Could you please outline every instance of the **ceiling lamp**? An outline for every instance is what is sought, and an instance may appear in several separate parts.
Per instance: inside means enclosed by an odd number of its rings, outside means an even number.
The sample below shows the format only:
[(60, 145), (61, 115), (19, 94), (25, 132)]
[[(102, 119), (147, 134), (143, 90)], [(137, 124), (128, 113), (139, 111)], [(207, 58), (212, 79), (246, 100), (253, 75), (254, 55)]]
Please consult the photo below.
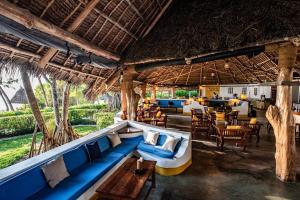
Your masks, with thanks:
[(187, 58), (185, 58), (186, 64), (189, 65), (191, 64), (192, 60), (193, 59)]
[(211, 75), (213, 78), (215, 75), (215, 73), (212, 72)]
[(228, 62), (226, 61), (225, 60), (224, 68), (225, 70), (229, 70), (230, 66)]

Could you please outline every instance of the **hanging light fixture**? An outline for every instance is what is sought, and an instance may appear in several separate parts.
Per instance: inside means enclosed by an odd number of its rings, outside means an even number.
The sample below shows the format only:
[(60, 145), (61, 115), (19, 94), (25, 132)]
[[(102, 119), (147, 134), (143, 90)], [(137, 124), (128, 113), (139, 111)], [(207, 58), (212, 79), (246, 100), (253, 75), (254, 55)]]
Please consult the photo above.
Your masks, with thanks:
[(215, 75), (214, 71), (213, 73), (212, 71), (211, 76), (214, 77)]
[(192, 60), (193, 59), (187, 58), (185, 58), (186, 64), (189, 65), (191, 64)]
[(226, 60), (224, 64), (224, 69), (227, 70), (229, 70), (230, 66), (228, 62)]

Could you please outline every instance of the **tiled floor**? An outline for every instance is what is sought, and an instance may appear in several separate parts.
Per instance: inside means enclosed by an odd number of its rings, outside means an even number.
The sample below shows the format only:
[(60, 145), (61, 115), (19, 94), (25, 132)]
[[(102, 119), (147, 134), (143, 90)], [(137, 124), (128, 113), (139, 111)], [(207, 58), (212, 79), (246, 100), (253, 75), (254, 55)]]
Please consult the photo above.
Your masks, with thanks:
[[(255, 138), (251, 143), (249, 140), (249, 146), (247, 152), (243, 153), (240, 148), (230, 145), (226, 145), (225, 151), (221, 152), (217, 149), (214, 141), (207, 140), (199, 138), (199, 140), (193, 141), (193, 165), (183, 173), (177, 176), (166, 177), (157, 175), (157, 188), (152, 191), (148, 199), (208, 199), (213, 200), (254, 199), (292, 199), (296, 200), (300, 199), (300, 179), (295, 183), (283, 183), (276, 179), (274, 171), (275, 167), (274, 152), (275, 152), (274, 143), (274, 138), (273, 134), (267, 134), (266, 129), (265, 125), (261, 131), (261, 141), (258, 148), (255, 144)], [(171, 116), (169, 118), (169, 124), (170, 128), (174, 128), (189, 131), (190, 121), (189, 117)], [(258, 112), (258, 118), (260, 122), (266, 123), (263, 112)], [(297, 157), (297, 171), (300, 175), (300, 161)], [(296, 152), (300, 152), (299, 144)]]

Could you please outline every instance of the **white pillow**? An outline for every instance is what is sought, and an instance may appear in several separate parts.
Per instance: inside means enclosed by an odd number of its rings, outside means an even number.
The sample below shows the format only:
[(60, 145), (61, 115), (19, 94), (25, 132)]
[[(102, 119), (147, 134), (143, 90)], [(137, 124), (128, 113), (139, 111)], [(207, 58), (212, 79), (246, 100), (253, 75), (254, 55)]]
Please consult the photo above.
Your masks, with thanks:
[(174, 152), (174, 150), (176, 146), (180, 139), (181, 138), (176, 138), (172, 136), (168, 135), (167, 136), (166, 140), (162, 147), (163, 150), (165, 150), (169, 151)]
[(116, 147), (118, 145), (122, 143), (120, 138), (118, 134), (117, 133), (113, 133), (111, 134), (107, 134), (107, 136), (110, 140), (112, 145), (112, 147)]
[(41, 167), (47, 181), (47, 182), (51, 188), (53, 188), (60, 182), (69, 176), (69, 174), (65, 165), (64, 158), (61, 156), (56, 159), (48, 163)]
[(152, 145), (156, 145), (159, 135), (159, 132), (153, 131), (148, 131), (147, 136), (145, 140), (145, 143), (148, 144)]

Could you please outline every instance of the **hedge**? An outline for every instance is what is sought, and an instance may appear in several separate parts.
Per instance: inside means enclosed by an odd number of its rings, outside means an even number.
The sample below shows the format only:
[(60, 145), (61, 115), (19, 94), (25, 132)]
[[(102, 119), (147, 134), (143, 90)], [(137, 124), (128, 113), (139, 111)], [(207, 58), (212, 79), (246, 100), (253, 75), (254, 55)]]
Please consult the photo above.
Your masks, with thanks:
[[(28, 114), (26, 115), (13, 116), (5, 117), (1, 117), (0, 120), (0, 138), (26, 134), (31, 133), (34, 131), (35, 125), (35, 120), (33, 115), (32, 114)], [(45, 121), (49, 120), (53, 118), (53, 114), (49, 113), (43, 115)]]
[(96, 113), (94, 116), (94, 120), (95, 120), (98, 127), (100, 129), (106, 128), (108, 126), (113, 124), (114, 122), (114, 120), (115, 112), (102, 112), (100, 113)]
[[(115, 114), (114, 112), (109, 112), (103, 111), (96, 109), (78, 109), (72, 108), (74, 109), (69, 110), (69, 120), (72, 125), (93, 125), (97, 124), (99, 128), (104, 128), (109, 125), (113, 123), (113, 118)], [(34, 132), (35, 120), (33, 114), (24, 114), (22, 115), (11, 116), (5, 117), (0, 117), (0, 138), (26, 134)], [(46, 122), (50, 120), (54, 120), (54, 116), (52, 112), (44, 112), (42, 114)]]

